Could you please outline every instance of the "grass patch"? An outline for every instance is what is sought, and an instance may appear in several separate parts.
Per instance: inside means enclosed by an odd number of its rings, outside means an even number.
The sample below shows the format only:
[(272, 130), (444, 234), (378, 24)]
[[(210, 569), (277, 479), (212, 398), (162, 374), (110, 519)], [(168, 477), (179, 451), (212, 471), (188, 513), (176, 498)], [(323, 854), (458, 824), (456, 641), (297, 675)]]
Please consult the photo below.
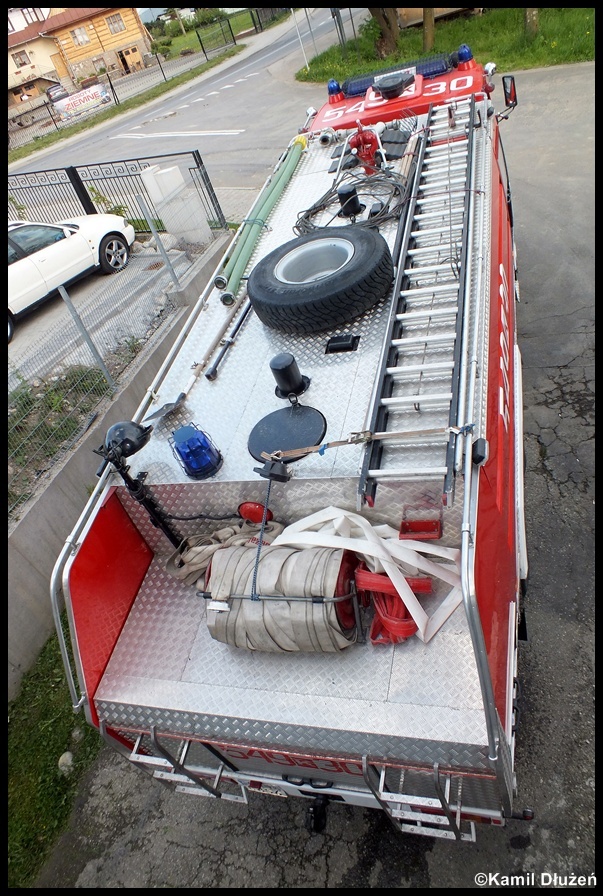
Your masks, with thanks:
[[(9, 705), (8, 748), (8, 840), (9, 844), (8, 888), (30, 888), (48, 856), (50, 845), (54, 843), (68, 823), (79, 782), (102, 748), (103, 742), (96, 730), (87, 725), (83, 715), (74, 715), (61, 659), (57, 637), (53, 635), (45, 645), (33, 669), (23, 678), (18, 698)], [(73, 755), (73, 770), (66, 776), (59, 768), (59, 759), (67, 750)]]
[(499, 74), (542, 67), (593, 60), (595, 56), (594, 8), (538, 8), (538, 33), (531, 40), (524, 29), (524, 8), (491, 8), (481, 15), (461, 16), (448, 19), (437, 19), (435, 25), (435, 45), (428, 55), (423, 52), (423, 27), (407, 27), (400, 32), (397, 53), (379, 60), (375, 49), (378, 35), (372, 19), (360, 27), (356, 40), (347, 41), (345, 47), (337, 44), (311, 60), (307, 69), (302, 69), (297, 75), (297, 80), (308, 82), (326, 82), (333, 77), (341, 83), (351, 76), (388, 68), (435, 53), (450, 53), (464, 43), (469, 45), (476, 60), (481, 63), (495, 62)]
[(103, 399), (111, 395), (113, 391), (100, 369), (92, 367), (72, 366), (59, 375), (36, 380), (33, 386), (23, 381), (8, 396), (8, 447), (9, 469), (8, 508), (9, 517), (35, 494), (40, 474), (57, 455), (69, 449), (81, 433), (86, 430), (92, 414)]

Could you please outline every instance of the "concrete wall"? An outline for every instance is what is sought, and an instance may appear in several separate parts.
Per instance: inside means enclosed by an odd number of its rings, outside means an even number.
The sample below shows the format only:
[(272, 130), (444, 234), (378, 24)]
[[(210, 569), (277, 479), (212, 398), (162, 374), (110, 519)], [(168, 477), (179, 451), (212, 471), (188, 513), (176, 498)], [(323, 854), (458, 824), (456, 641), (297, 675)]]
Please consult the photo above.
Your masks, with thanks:
[(17, 697), (22, 677), (34, 664), (44, 644), (55, 631), (50, 598), (50, 583), (54, 566), (98, 479), (95, 475), (102, 459), (92, 451), (103, 444), (108, 427), (122, 420), (131, 419), (145, 397), (145, 393), (173, 345), (189, 310), (185, 306), (196, 301), (206, 283), (210, 280), (230, 238), (227, 234), (219, 237), (205, 253), (181, 290), (182, 311), (166, 336), (151, 349), (149, 354), (141, 358), (129, 381), (64, 465), (55, 473), (39, 496), (28, 508), (8, 536), (8, 701)]

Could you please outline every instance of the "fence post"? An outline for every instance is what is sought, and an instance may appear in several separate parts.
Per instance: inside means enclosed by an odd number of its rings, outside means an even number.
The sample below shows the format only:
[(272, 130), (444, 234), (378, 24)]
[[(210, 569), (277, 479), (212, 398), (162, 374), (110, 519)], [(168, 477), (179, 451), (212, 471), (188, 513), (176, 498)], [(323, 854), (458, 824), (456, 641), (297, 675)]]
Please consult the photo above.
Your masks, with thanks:
[(109, 72), (107, 72), (106, 75), (108, 83), (111, 89), (115, 104), (117, 105), (121, 102), (120, 101), (117, 94), (111, 79)]
[(155, 54), (155, 57), (159, 66), (161, 72), (165, 82), (167, 82), (167, 78), (164, 70), (161, 64), (161, 62), (159, 54)]
[(226, 23), (228, 27), (232, 41), (232, 42), (236, 47), (236, 40), (231, 24), (230, 19), (226, 19)]
[(96, 214), (97, 210), (93, 203), (87, 190), (76, 168), (72, 166), (65, 169), (66, 174), (69, 180), (72, 185), (77, 196), (82, 205), (85, 214)]
[(103, 360), (92, 341), (77, 312), (67, 292), (63, 286), (59, 286), (58, 290), (61, 296), (68, 308), (80, 333), (88, 346), (104, 374), (105, 378), (113, 391), (116, 391), (116, 384), (105, 365)]
[(192, 154), (196, 164), (197, 169), (200, 173), (200, 177), (203, 185), (212, 203), (218, 222), (223, 229), (228, 230), (228, 224), (218, 199), (208, 175), (204, 164), (198, 150), (193, 150)]
[(141, 195), (136, 195), (135, 197), (146, 219), (159, 251), (164, 261), (172, 279), (176, 287), (180, 289), (180, 283), (169, 258), (156, 229), (150, 212), (146, 203)]

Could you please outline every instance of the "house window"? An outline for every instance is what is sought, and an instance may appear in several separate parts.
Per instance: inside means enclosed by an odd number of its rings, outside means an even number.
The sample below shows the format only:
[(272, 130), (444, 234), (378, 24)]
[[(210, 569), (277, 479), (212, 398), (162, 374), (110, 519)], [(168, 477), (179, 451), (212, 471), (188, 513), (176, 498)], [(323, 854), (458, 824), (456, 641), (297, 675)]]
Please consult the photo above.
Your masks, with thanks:
[(92, 63), (97, 74), (104, 73), (107, 69), (107, 63), (103, 57), (97, 57), (92, 59)]
[(71, 37), (75, 46), (84, 46), (90, 43), (86, 30), (83, 26), (79, 28), (76, 28), (70, 32)]
[(25, 20), (27, 24), (31, 24), (35, 22), (41, 22), (45, 21), (45, 17), (42, 12), (41, 8), (21, 8), (21, 11)]
[(113, 34), (117, 34), (118, 33), (126, 30), (126, 27), (120, 14), (119, 13), (107, 17), (106, 22), (110, 32)]
[(15, 27), (9, 17), (8, 22), (8, 32), (9, 34), (16, 31)]
[(14, 63), (17, 69), (21, 69), (23, 67), (31, 64), (30, 59), (28, 55), (25, 51), (21, 51), (11, 54)]

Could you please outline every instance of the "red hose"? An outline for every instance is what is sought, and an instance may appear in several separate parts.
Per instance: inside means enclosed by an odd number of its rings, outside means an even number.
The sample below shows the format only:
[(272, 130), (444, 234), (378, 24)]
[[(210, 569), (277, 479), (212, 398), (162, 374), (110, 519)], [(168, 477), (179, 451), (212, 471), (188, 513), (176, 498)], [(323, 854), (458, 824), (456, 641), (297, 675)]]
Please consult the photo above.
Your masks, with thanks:
[[(402, 642), (416, 633), (419, 628), (410, 615), (402, 598), (387, 575), (371, 572), (362, 565), (356, 571), (355, 575), (357, 591), (362, 592), (371, 592), (374, 610), (374, 617), (371, 625), (370, 636), (371, 644), (388, 644)], [(405, 577), (412, 591), (418, 593), (431, 593), (431, 579), (427, 577)]]

